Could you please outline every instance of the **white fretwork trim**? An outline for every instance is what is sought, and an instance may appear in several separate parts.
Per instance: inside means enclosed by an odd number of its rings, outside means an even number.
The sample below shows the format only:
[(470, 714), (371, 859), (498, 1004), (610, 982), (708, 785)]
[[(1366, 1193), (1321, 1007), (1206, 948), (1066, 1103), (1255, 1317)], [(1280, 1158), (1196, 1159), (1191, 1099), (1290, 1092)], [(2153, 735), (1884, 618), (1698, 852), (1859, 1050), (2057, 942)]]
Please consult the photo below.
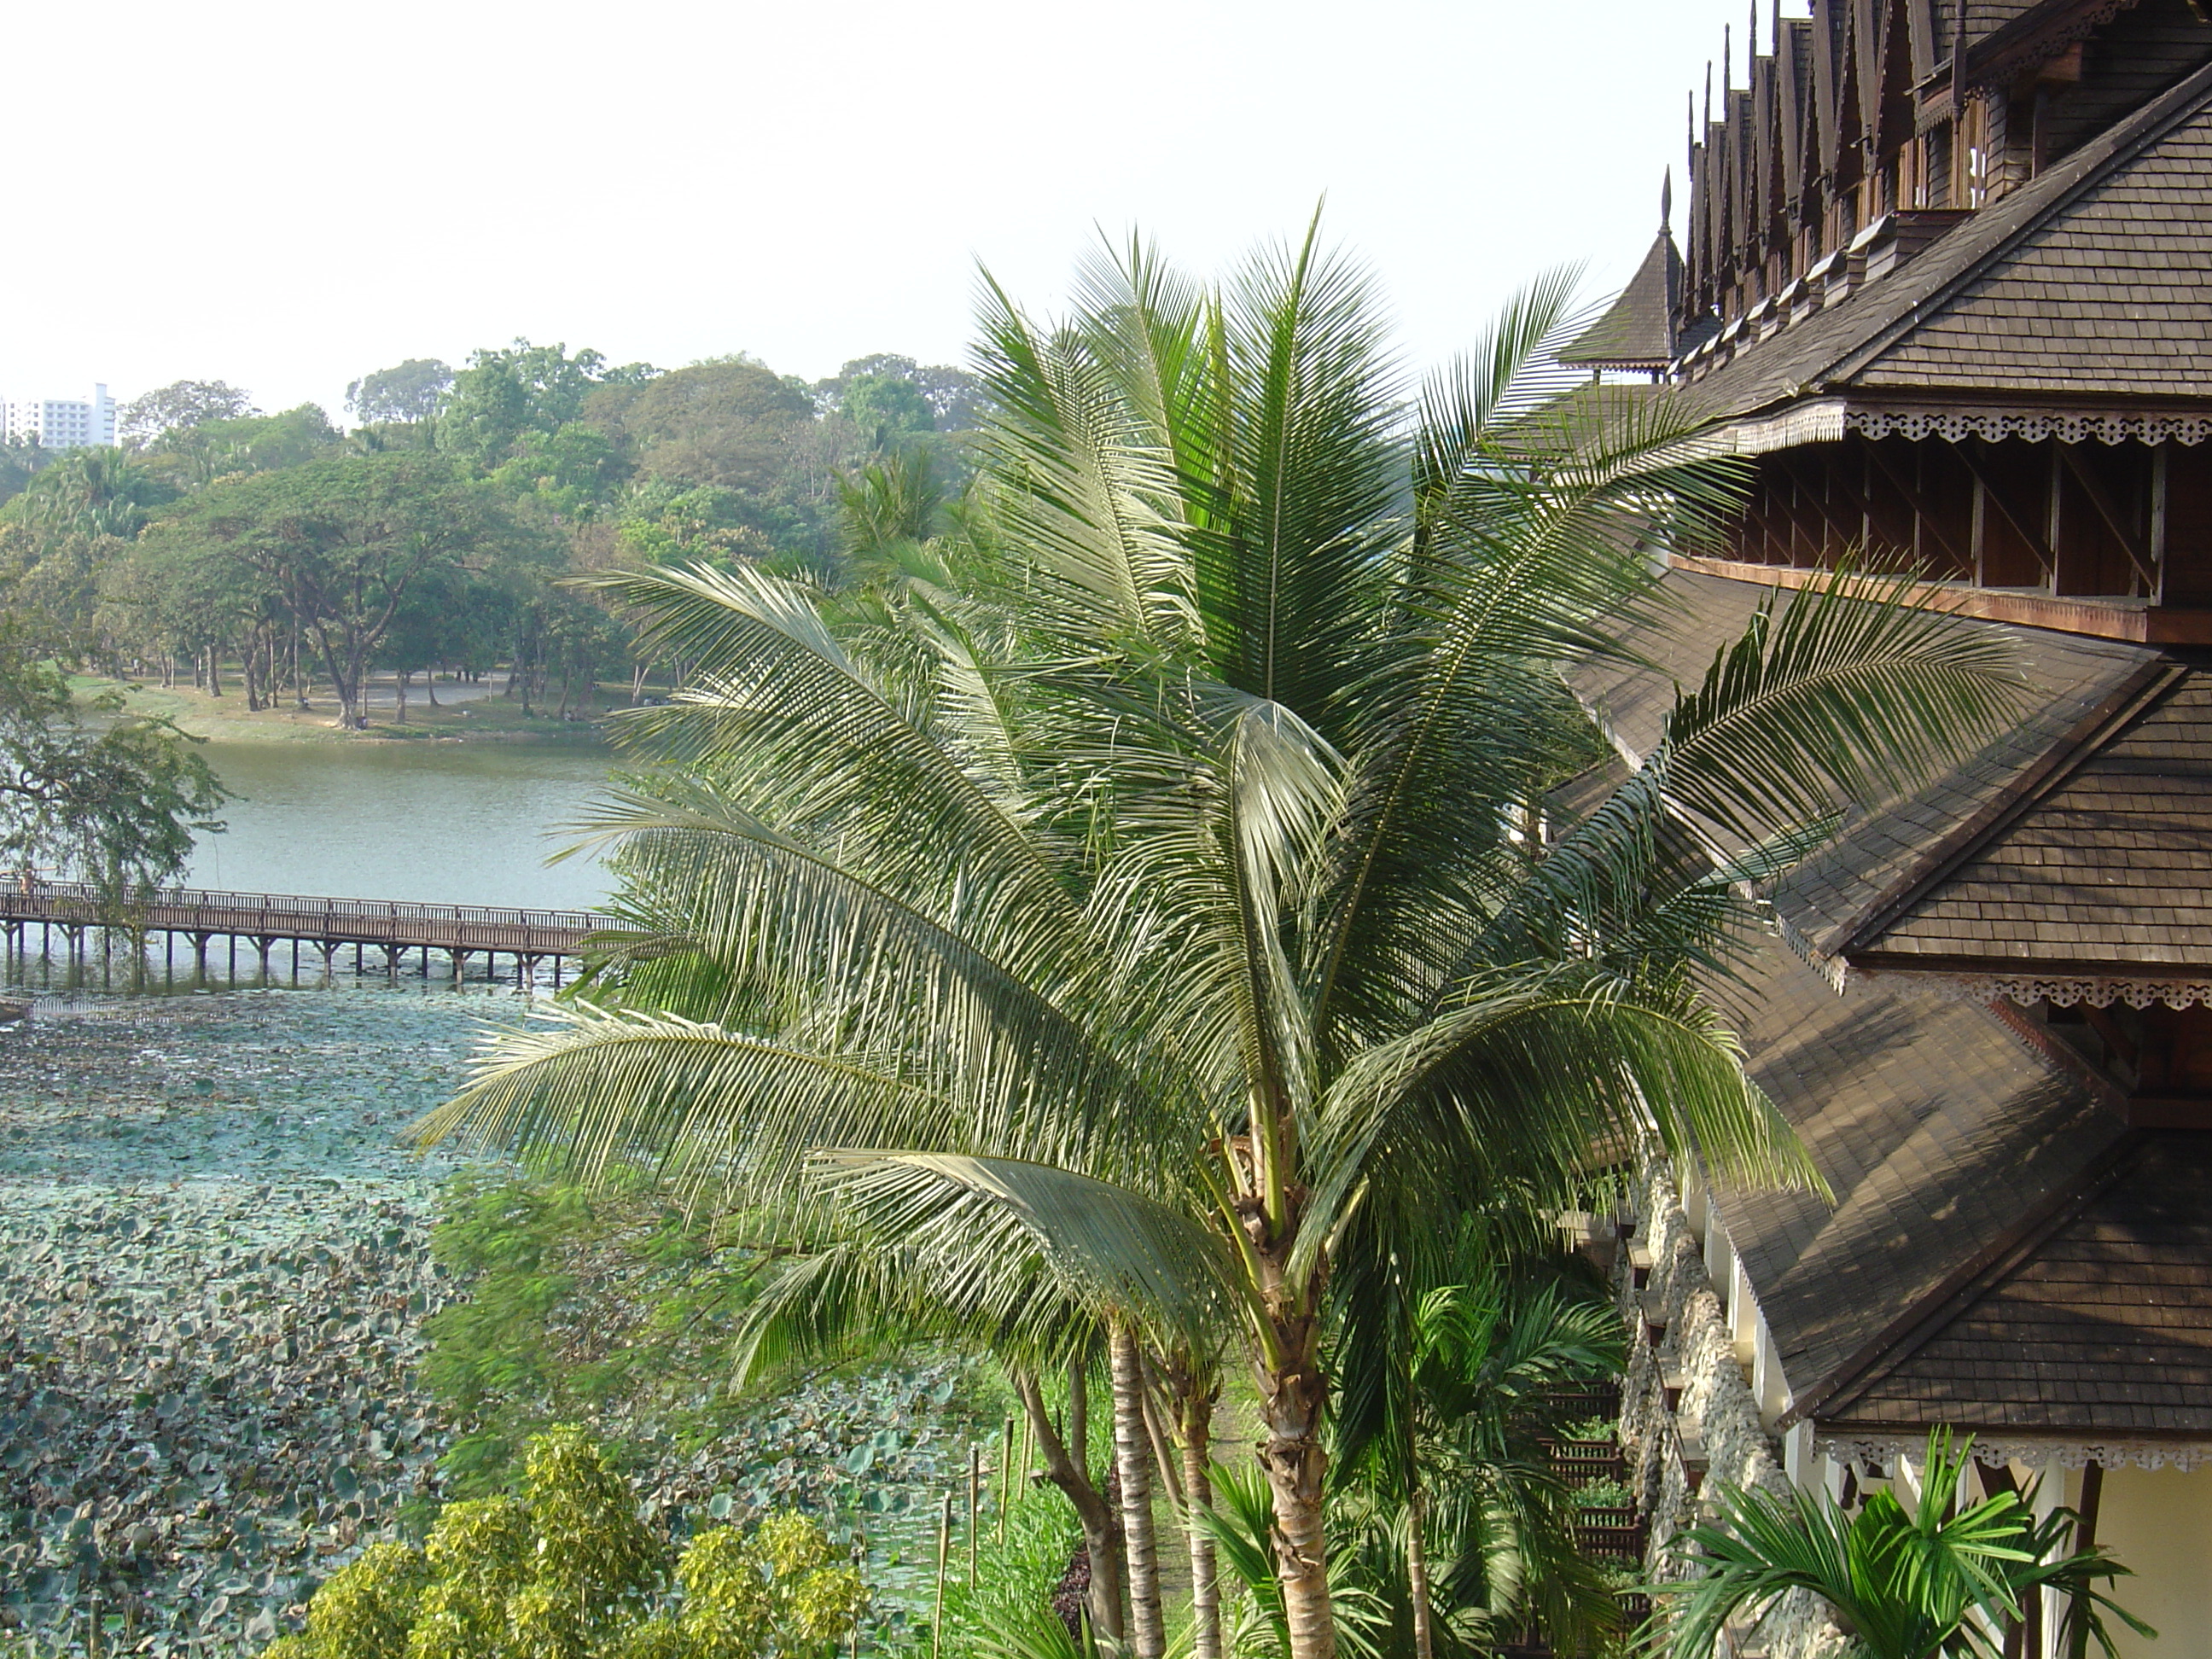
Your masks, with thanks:
[(2130, 441), (2154, 444), (2170, 441), (2193, 446), (2212, 436), (2212, 414), (2062, 410), (2012, 408), (1973, 410), (1874, 409), (1854, 407), (1845, 416), (1846, 428), (1873, 440), (1898, 434), (1916, 441), (1934, 435), (1954, 444), (1972, 436), (1991, 441), (2014, 439), (2039, 442), (2055, 436), (2063, 443), (2077, 444), (2094, 439), (2111, 446)]
[[(1994, 1468), (2011, 1461), (2032, 1468), (2051, 1466), (2076, 1470), (2093, 1462), (2105, 1468), (2135, 1467), (2148, 1469), (2171, 1468), (2185, 1472), (2212, 1465), (2212, 1443), (2112, 1440), (2069, 1441), (1997, 1437), (1977, 1434), (1971, 1450), (1975, 1462)], [(1916, 1460), (1926, 1453), (1924, 1436), (1875, 1437), (1815, 1435), (1814, 1450), (1838, 1462), (1875, 1463), (1891, 1468), (1900, 1455)]]
[(2042, 1000), (2063, 1008), (2083, 1004), (2101, 1009), (2118, 1001), (2139, 1011), (2157, 1003), (2178, 1010), (2200, 1005), (2212, 1006), (2212, 980), (2181, 978), (1922, 973), (1887, 969), (1856, 969), (1855, 975), (1888, 990), (1913, 990), (1950, 1000), (1991, 1003), (2004, 999), (2025, 1008)]

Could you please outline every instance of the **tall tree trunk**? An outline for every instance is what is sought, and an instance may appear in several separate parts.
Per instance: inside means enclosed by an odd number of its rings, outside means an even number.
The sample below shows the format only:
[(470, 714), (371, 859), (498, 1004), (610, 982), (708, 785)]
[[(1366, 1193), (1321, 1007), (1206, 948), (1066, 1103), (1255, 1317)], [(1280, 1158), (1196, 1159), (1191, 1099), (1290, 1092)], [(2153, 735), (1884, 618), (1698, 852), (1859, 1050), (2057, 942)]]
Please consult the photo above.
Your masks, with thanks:
[(1425, 1492), (1416, 1486), (1408, 1501), (1407, 1557), (1408, 1589), (1416, 1659), (1432, 1659), (1434, 1650), (1431, 1616), (1425, 1530), (1427, 1506)]
[(1120, 1477), (1131, 1605), (1130, 1637), (1134, 1659), (1162, 1659), (1166, 1644), (1160, 1592), (1152, 1504), (1152, 1452), (1145, 1422), (1142, 1371), (1136, 1338), (1127, 1328), (1117, 1323), (1109, 1329), (1109, 1346), (1114, 1407), (1116, 1462)]
[(436, 664), (430, 664), (423, 670), (426, 702), (428, 708), (434, 709), (441, 708), (436, 700), (434, 688)]
[(220, 675), (220, 661), (217, 647), (210, 643), (206, 653), (208, 694), (214, 698), (219, 698), (223, 695)]
[(1210, 1376), (1202, 1374), (1194, 1379), (1180, 1369), (1174, 1381), (1177, 1386), (1176, 1411), (1183, 1472), (1184, 1516), (1191, 1570), (1194, 1636), (1196, 1659), (1221, 1659), (1224, 1653), (1217, 1565), (1212, 1540), (1201, 1523), (1201, 1516), (1212, 1507), (1210, 1431), (1216, 1393)]
[(1321, 1439), (1327, 1387), (1317, 1362), (1314, 1317), (1279, 1305), (1273, 1319), (1278, 1363), (1259, 1367), (1261, 1407), (1266, 1433), (1258, 1456), (1270, 1484), (1275, 1512), (1274, 1541), (1292, 1659), (1334, 1659), (1336, 1646), (1327, 1572), (1327, 1546), (1322, 1510), (1326, 1457)]
[(1061, 1440), (1045, 1410), (1042, 1392), (1034, 1376), (1017, 1371), (1012, 1376), (1049, 1480), (1067, 1497), (1077, 1515), (1091, 1568), (1089, 1598), (1092, 1629), (1118, 1644), (1123, 1638), (1121, 1549), (1118, 1518), (1070, 1449), (1080, 1442)]

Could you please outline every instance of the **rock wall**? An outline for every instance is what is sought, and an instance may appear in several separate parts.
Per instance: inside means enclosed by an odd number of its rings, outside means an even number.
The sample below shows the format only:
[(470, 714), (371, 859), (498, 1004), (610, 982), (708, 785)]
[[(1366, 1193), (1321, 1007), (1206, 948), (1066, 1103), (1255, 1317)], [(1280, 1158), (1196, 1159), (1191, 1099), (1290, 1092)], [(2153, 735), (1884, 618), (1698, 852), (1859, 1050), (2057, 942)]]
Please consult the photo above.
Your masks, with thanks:
[[(1710, 1279), (1699, 1240), (1692, 1231), (1670, 1165), (1654, 1159), (1644, 1183), (1632, 1249), (1621, 1251), (1616, 1270), (1621, 1310), (1635, 1338), (1622, 1397), (1621, 1439), (1630, 1458), (1631, 1480), (1650, 1530), (1647, 1565), (1655, 1579), (1679, 1580), (1687, 1573), (1670, 1547), (1676, 1535), (1707, 1514), (1710, 1492), (1721, 1483), (1788, 1490), (1780, 1446), (1764, 1429), (1729, 1323), (1725, 1304)], [(1765, 1654), (1771, 1659), (1836, 1659), (1850, 1645), (1822, 1603), (1802, 1591), (1778, 1601), (1758, 1623), (1734, 1631), (1721, 1654)], [(1678, 1426), (1707, 1460), (1701, 1491), (1692, 1492)], [(1649, 1305), (1665, 1310), (1666, 1330), (1656, 1348), (1649, 1340), (1644, 1310)], [(1645, 1290), (1637, 1291), (1632, 1261), (1648, 1249), (1651, 1264)], [(1678, 1403), (1670, 1413), (1664, 1385), (1669, 1374), (1681, 1381)]]

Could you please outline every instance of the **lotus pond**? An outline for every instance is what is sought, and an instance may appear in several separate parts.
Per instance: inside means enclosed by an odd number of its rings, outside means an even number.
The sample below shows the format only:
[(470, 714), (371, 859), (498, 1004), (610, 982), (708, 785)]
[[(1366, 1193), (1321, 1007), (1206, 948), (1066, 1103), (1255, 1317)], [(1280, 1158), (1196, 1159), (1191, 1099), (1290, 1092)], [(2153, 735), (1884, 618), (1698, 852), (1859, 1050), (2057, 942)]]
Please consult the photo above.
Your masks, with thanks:
[[(315, 1585), (376, 1539), (421, 1522), (441, 1493), (440, 1456), (454, 1432), (418, 1382), (422, 1320), (465, 1289), (431, 1260), (427, 1242), (441, 1185), (455, 1166), (402, 1151), (397, 1132), (452, 1090), (483, 1025), (524, 1018), (519, 998), (362, 983), (316, 990), (238, 990), (165, 996), (41, 996), (29, 1021), (0, 1032), (0, 1653), (251, 1653), (295, 1622)], [(927, 1601), (939, 1498), (964, 1479), (971, 1437), (962, 1372), (949, 1362), (834, 1376), (745, 1410), (708, 1446), (668, 1444), (658, 1464), (635, 1471), (647, 1506), (672, 1528), (794, 1504), (864, 1539), (884, 1622), (895, 1626)]]

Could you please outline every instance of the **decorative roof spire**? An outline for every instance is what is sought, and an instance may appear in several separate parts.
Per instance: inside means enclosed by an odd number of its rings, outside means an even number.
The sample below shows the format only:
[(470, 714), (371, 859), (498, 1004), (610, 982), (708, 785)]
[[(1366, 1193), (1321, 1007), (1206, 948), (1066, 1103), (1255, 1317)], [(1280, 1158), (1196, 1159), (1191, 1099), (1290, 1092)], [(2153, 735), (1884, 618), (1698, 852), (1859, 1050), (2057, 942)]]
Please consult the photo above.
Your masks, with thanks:
[(1725, 106), (1726, 95), (1733, 86), (1731, 30), (1730, 26), (1723, 23), (1723, 49), (1722, 61), (1722, 89)]
[(1663, 238), (1669, 234), (1671, 225), (1671, 165), (1663, 172), (1659, 229), (1659, 234)]
[(1712, 124), (1712, 62), (1709, 59), (1705, 68), (1704, 106), (1704, 127), (1709, 131)]
[(1758, 31), (1759, 10), (1758, 0), (1750, 0), (1747, 29), (1747, 83), (1752, 81), (1755, 73), (1755, 64), (1759, 46), (1759, 34)]
[(1965, 0), (1956, 0), (1956, 14), (1951, 54), (1951, 100), (1954, 116), (1960, 115), (1965, 109), (1966, 85), (1965, 76), (1966, 53), (1966, 21)]

